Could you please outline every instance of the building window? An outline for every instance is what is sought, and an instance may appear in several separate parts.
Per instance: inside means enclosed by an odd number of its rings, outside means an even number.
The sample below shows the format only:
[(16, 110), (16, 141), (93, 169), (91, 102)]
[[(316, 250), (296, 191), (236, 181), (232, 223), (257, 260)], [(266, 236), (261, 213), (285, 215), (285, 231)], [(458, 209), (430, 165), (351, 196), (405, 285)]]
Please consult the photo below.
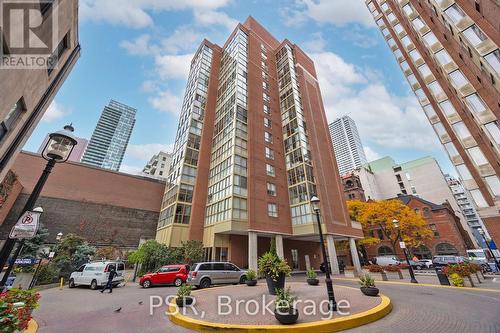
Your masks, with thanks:
[(456, 24), (462, 19), (465, 17), (465, 14), (457, 4), (454, 4), (448, 8), (444, 11), (445, 15), (455, 24)]
[(459, 154), (456, 148), (452, 142), (451, 142), (444, 144), (444, 146), (446, 150), (447, 151), (450, 158), (455, 158), (453, 157), (459, 156)]
[(403, 56), (401, 51), (399, 49), (395, 49), (397, 50), (394, 50), (394, 54), (397, 59), (401, 58)]
[(464, 31), (463, 30), (463, 34), (468, 41), (474, 46), (476, 46), (487, 39), (486, 35), (474, 24), (469, 28)]
[(484, 197), (479, 189), (475, 189), (469, 191), (475, 203), (478, 207), (483, 208), (488, 207), (488, 205)]
[(404, 32), (404, 30), (402, 26), (400, 26), (402, 25), (398, 23), (398, 25), (397, 23), (394, 27), (394, 31), (395, 29), (396, 33), (400, 34), (400, 33)]
[(425, 25), (421, 19), (419, 18), (421, 17), (416, 17), (418, 18), (415, 18), (412, 22), (413, 27), (417, 30), (419, 30), (425, 26)]
[(272, 183), (269, 183), (268, 181), (267, 186), (267, 194), (272, 196), (276, 196), (277, 195), (276, 190), (276, 185)]
[(265, 142), (270, 143), (274, 142), (273, 141), (272, 134), (268, 132), (265, 132)]
[(498, 49), (489, 54), (484, 57), (485, 59), (488, 63), (493, 69), (496, 73), (496, 74), (500, 75), (500, 49)]
[(263, 95), (263, 99), (265, 102), (269, 102), (270, 100), (269, 94), (268, 96), (264, 91)]
[(411, 5), (411, 3), (410, 5), (409, 3), (404, 6), (403, 7), (403, 11), (407, 14), (405, 15), (409, 16), (413, 13), (413, 9)]
[(471, 134), (468, 129), (465, 125), (463, 121), (461, 121), (452, 125), (454, 131), (458, 137), (462, 140), (463, 140), (470, 137), (471, 135)]
[(407, 77), (407, 78), (410, 84), (411, 85), (413, 86), (414, 85), (418, 83), (418, 82), (414, 74), (412, 74)]
[(392, 48), (396, 46), (396, 41), (395, 43), (394, 39), (391, 38), (387, 40), (388, 45)]
[(277, 205), (272, 203), (268, 203), (268, 216), (273, 217), (278, 217), (278, 214)]
[(264, 104), (263, 109), (264, 113), (269, 114), (270, 114), (270, 109), (268, 105)]
[(26, 111), (25, 103), (24, 102), (24, 98), (21, 98), (14, 104), (4, 119), (0, 124), (0, 141), (4, 138), (11, 128), (13, 128), (16, 122), (22, 114), (22, 113)]
[(266, 172), (268, 176), (273, 176), (274, 178), (275, 174), (275, 170), (274, 166), (270, 165), (271, 164), (266, 164)]
[(384, 235), (381, 229), (377, 229), (377, 235), (380, 240), (384, 240)]
[(49, 64), (51, 64), (48, 68), (48, 75), (50, 75), (57, 65), (58, 62), (65, 50), (68, 48), (69, 44), (69, 39), (68, 32), (63, 38), (58, 45), (51, 55), (49, 59)]
[(422, 89), (419, 89), (415, 90), (415, 95), (416, 95), (418, 99), (421, 104), (425, 104), (428, 103), (427, 97)]
[(424, 105), (423, 109), (425, 113), (429, 119), (437, 115), (434, 110), (431, 104), (429, 104), (425, 106)]
[(479, 147), (472, 147), (474, 148), (467, 149), (467, 151), (469, 154), (471, 158), (477, 166), (481, 166), (489, 163), (488, 162), (488, 161), (484, 155)]
[(468, 81), (460, 70), (456, 70), (452, 72), (449, 75), (451, 82), (456, 89), (460, 89), (462, 88), (469, 83)]
[(407, 35), (401, 39), (401, 41), (405, 48), (408, 49), (409, 47), (412, 43), (412, 42), (408, 35)]
[(268, 118), (264, 118), (264, 125), (266, 128), (270, 128), (272, 127), (272, 123), (270, 119)]
[(438, 62), (441, 66), (444, 66), (450, 63), (452, 60), (448, 53), (445, 49), (443, 49), (436, 53), (435, 52), (435, 56)]
[(430, 224), (429, 226), (430, 228), (433, 233), (434, 237), (439, 237), (440, 235), (435, 224)]
[(439, 122), (433, 125), (433, 126), (438, 136), (441, 137), (447, 134), (447, 133), (444, 127), (441, 122)]
[(439, 104), (445, 115), (450, 116), (451, 116), (457, 113), (455, 109), (449, 100), (447, 100), (440, 103)]
[(500, 196), (500, 182), (498, 176), (494, 175), (492, 175), (484, 178), (487, 184), (494, 196)]
[(269, 87), (268, 88), (268, 83), (265, 81), (263, 81), (262, 84), (263, 85), (263, 89), (267, 91)]
[(500, 145), (500, 130), (499, 125), (497, 121), (495, 121), (485, 125), (485, 127), (487, 131), (491, 136), (493, 139), (495, 143)]
[(419, 52), (415, 49), (411, 51), (410, 50), (409, 54), (414, 63), (415, 63), (420, 59), (422, 58)]
[(407, 61), (402, 61), (400, 65), (403, 71), (407, 71), (411, 69), (410, 68)]
[(423, 36), (424, 42), (428, 47), (430, 47), (436, 43), (438, 43), (438, 41), (436, 37), (433, 32), (429, 32)]
[(390, 33), (388, 29), (384, 27), (382, 30), (382, 34), (386, 37), (390, 36)]
[(376, 10), (376, 8), (372, 2), (370, 2), (368, 3), (368, 7), (370, 11), (371, 12), (372, 12)]
[(265, 147), (265, 154), (266, 158), (273, 160), (274, 160), (274, 152), (271, 148), (267, 147)]
[(424, 78), (432, 74), (432, 73), (428, 65), (426, 64), (421, 65), (423, 66), (418, 67), (418, 70), (422, 76)]
[(388, 4), (385, 2), (381, 4), (381, 8), (383, 11), (387, 11), (389, 8)]
[(486, 108), (482, 100), (477, 94), (478, 93), (473, 93), (475, 94), (470, 95), (465, 98), (471, 110), (477, 113), (482, 112), (486, 110)]
[(473, 178), (469, 170), (464, 163), (459, 165), (457, 165), (456, 168), (458, 172), (460, 177), (463, 181), (472, 180)]
[(380, 246), (377, 252), (379, 256), (382, 256), (393, 255), (394, 253), (393, 249), (387, 246)]
[(428, 85), (428, 87), (432, 94), (436, 97), (442, 94), (444, 94), (444, 92), (442, 88), (437, 81), (434, 81)]
[(396, 20), (396, 16), (391, 12), (391, 13), (387, 15), (387, 17), (390, 23), (391, 22)]

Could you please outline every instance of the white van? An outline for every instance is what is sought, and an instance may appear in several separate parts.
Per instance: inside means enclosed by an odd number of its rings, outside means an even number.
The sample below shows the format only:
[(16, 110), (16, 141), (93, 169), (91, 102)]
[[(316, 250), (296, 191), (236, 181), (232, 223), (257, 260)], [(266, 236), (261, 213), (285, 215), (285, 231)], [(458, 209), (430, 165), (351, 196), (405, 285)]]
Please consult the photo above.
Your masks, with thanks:
[(113, 280), (113, 286), (116, 286), (124, 281), (124, 272), (125, 266), (123, 262), (117, 261), (100, 261), (98, 262), (93, 262), (82, 265), (74, 272), (70, 275), (69, 288), (74, 288), (75, 286), (82, 285), (90, 286), (91, 289), (94, 290), (107, 284), (109, 273), (113, 266), (117, 274)]
[(374, 258), (376, 262), (375, 261), (376, 264), (381, 266), (394, 265), (398, 265), (400, 264), (400, 260), (395, 256), (378, 256)]

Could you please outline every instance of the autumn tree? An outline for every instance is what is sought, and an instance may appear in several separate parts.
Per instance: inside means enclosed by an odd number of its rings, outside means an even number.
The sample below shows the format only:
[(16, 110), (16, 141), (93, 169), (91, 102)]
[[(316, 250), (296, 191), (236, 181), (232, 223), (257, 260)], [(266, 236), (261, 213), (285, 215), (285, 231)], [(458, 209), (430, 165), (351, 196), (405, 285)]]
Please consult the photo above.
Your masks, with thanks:
[[(387, 240), (389, 240), (395, 254), (396, 252), (396, 245), (399, 241), (398, 234), (399, 230), (401, 237), (408, 247), (414, 248), (420, 246), (424, 240), (432, 238), (432, 232), (424, 218), (415, 212), (399, 200), (384, 200), (379, 201), (362, 202), (360, 201), (348, 201), (348, 206), (350, 217), (361, 224), (366, 237), (358, 243), (362, 245), (372, 245), (377, 244), (380, 240), (369, 235), (369, 231), (375, 229), (380, 229)], [(392, 223), (395, 218), (399, 221), (399, 227), (397, 230)]]

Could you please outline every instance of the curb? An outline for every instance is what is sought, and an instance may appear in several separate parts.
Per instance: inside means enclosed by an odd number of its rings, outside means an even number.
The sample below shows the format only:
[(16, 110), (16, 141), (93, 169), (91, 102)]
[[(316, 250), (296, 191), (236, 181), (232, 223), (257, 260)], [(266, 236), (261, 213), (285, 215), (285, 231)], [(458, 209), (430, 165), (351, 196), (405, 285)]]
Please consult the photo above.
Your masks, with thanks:
[(36, 321), (33, 319), (31, 319), (28, 324), (28, 327), (25, 331), (24, 329), (24, 333), (36, 333), (38, 329), (38, 325)]
[[(392, 311), (392, 303), (388, 297), (380, 294), (381, 303), (372, 309), (352, 315), (328, 320), (304, 323), (287, 326), (288, 325), (253, 325), (227, 324), (210, 322), (194, 319), (180, 314), (174, 300), (169, 304), (167, 314), (171, 322), (182, 327), (199, 332), (209, 332), (222, 331), (228, 333), (259, 333), (265, 332), (293, 333), (297, 332), (304, 333), (323, 333), (336, 332), (357, 327), (373, 322), (382, 318)], [(354, 289), (354, 288), (341, 286), (345, 288)]]

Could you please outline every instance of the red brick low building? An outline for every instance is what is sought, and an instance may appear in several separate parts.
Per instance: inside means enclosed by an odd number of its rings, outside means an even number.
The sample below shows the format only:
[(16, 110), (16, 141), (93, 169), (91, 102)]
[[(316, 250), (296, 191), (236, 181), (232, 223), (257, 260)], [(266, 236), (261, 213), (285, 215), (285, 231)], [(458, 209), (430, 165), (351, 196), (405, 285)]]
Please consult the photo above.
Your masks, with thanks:
[[(448, 203), (440, 204), (436, 204), (415, 196), (409, 195), (405, 195), (397, 198), (417, 213), (421, 215), (427, 222), (429, 227), (433, 232), (433, 238), (424, 241), (420, 247), (415, 249), (410, 249), (411, 253), (419, 258), (430, 259), (435, 255), (465, 255), (467, 249), (474, 248), (472, 241), (461, 225), (459, 220), (451, 208)], [(374, 229), (369, 231), (370, 236), (380, 238), (380, 243), (374, 246), (366, 247), (367, 257), (371, 258), (378, 256), (394, 254), (389, 240), (384, 239), (383, 233), (380, 230)], [(396, 256), (402, 258), (404, 255), (400, 248), (396, 248)]]

